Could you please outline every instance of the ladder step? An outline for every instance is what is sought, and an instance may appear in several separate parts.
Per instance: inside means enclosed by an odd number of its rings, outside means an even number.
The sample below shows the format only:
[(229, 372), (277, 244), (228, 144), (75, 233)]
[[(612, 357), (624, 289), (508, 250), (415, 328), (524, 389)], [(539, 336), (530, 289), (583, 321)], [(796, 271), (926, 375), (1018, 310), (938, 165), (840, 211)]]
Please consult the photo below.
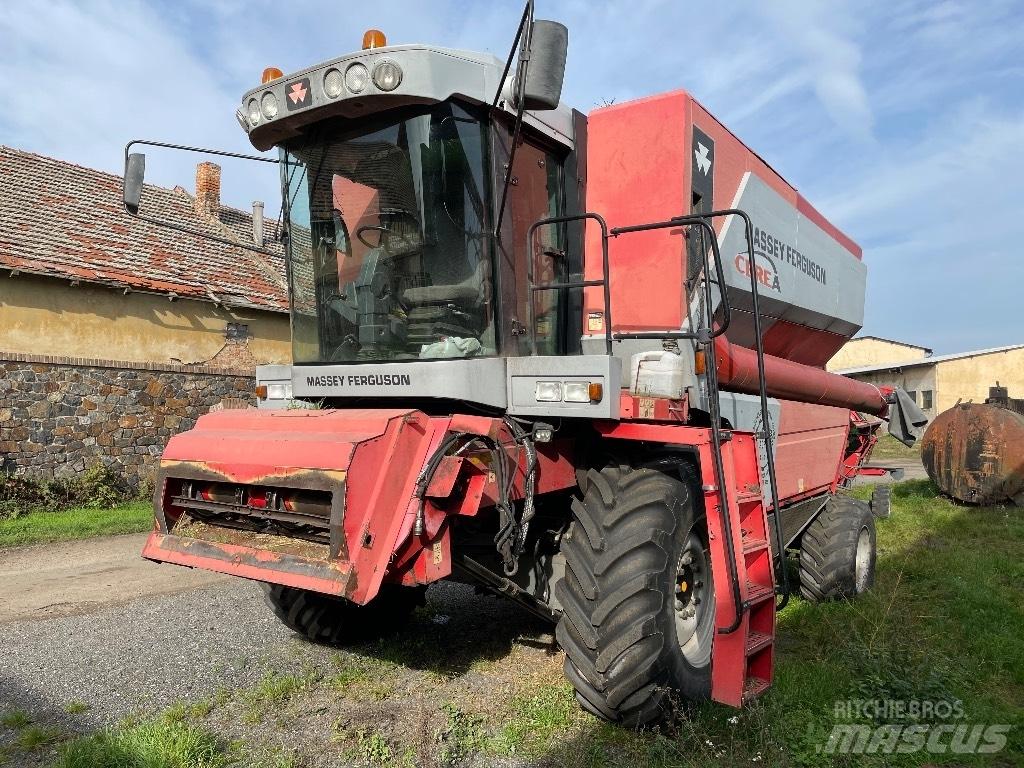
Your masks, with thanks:
[(759, 492), (754, 493), (752, 492), (739, 492), (737, 495), (737, 504), (747, 504), (756, 502), (759, 503), (763, 502), (763, 495)]
[(774, 587), (754, 583), (747, 581), (747, 601), (752, 606), (774, 598)]
[(744, 554), (748, 554), (767, 549), (769, 545), (765, 539), (755, 538), (743, 538), (743, 550)]
[(748, 636), (746, 642), (745, 650), (747, 657), (749, 657), (768, 647), (773, 643), (773, 639), (771, 635), (755, 631), (751, 631)]
[(748, 677), (744, 682), (742, 697), (744, 704), (757, 697), (767, 690), (770, 684), (768, 681), (758, 677)]

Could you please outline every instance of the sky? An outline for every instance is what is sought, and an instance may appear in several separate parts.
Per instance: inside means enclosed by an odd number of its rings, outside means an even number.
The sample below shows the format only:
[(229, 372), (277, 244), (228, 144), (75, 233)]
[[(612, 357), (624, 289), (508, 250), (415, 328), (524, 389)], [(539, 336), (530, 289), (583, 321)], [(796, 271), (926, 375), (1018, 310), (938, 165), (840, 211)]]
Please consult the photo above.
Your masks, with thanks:
[[(863, 248), (869, 282), (863, 333), (898, 339), (946, 353), (1024, 342), (1024, 4), (1013, 0), (802, 0), (693, 3), (679, 0), (537, 0), (537, 17), (563, 21), (571, 32), (563, 101), (585, 112), (604, 102), (620, 102), (680, 87), (688, 90)], [(373, 3), (239, 0), (169, 2), (24, 0), (0, 3), (0, 80), (6, 84), (0, 118), (0, 143), (120, 174), (126, 141), (141, 138), (253, 153), (234, 116), (243, 92), (257, 85), (264, 66), (293, 71), (359, 48), (363, 29), (382, 28), (392, 43), (427, 43), (507, 54), (523, 6), (518, 1), (382, 0)], [(276, 165), (224, 161), (224, 200), (241, 208), (260, 198), (275, 209)], [(197, 156), (149, 150), (146, 181), (192, 189)]]

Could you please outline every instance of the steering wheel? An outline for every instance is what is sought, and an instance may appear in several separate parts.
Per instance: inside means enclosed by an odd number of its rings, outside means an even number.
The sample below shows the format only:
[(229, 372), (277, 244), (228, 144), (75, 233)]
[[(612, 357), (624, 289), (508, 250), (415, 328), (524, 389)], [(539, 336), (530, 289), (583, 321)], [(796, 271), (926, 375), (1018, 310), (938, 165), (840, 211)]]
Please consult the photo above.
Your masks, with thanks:
[(378, 231), (384, 233), (390, 233), (396, 230), (398, 235), (406, 234), (403, 230), (407, 231), (408, 223), (400, 221), (399, 217), (406, 219), (413, 224), (414, 228), (418, 231), (419, 221), (413, 213), (403, 208), (386, 208), (379, 211), (378, 216), (384, 223), (377, 225), (366, 225), (356, 228), (355, 236), (362, 244), (369, 248), (376, 248), (381, 246), (380, 240), (376, 245), (367, 241), (364, 237), (364, 233), (368, 231)]
[(388, 232), (390, 229), (384, 226), (367, 225), (357, 228), (355, 235), (358, 240), (368, 248), (372, 249), (380, 246), (380, 242), (376, 245), (369, 242), (362, 236), (364, 232), (373, 230), (383, 232)]

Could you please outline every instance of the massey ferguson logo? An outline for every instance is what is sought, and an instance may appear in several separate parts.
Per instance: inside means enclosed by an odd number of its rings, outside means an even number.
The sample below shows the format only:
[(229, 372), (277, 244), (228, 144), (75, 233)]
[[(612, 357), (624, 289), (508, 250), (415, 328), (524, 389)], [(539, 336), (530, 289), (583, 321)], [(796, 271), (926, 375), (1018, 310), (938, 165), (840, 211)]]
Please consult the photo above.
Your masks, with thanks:
[[(786, 262), (811, 279), (823, 285), (827, 285), (827, 273), (824, 267), (815, 262), (787, 243), (763, 229), (755, 227), (754, 236), (755, 275), (759, 283), (769, 289), (781, 293), (780, 276), (776, 261)], [(750, 268), (745, 250), (735, 256), (734, 263), (738, 272), (745, 277), (750, 277)]]
[(286, 86), (286, 101), (289, 111), (309, 106), (311, 105), (311, 91), (309, 78), (303, 78), (298, 81), (291, 83)]

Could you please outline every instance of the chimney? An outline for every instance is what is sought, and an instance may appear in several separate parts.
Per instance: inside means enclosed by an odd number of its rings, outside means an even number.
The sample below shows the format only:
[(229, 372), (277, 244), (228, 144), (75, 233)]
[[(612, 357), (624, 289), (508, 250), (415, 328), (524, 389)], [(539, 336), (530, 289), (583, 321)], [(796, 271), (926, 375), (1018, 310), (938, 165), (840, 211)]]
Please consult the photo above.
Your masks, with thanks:
[(197, 213), (213, 218), (219, 217), (221, 169), (219, 165), (211, 162), (202, 162), (197, 165), (196, 173), (195, 206)]
[(252, 205), (253, 238), (256, 246), (264, 246), (264, 203), (261, 201), (254, 201)]

